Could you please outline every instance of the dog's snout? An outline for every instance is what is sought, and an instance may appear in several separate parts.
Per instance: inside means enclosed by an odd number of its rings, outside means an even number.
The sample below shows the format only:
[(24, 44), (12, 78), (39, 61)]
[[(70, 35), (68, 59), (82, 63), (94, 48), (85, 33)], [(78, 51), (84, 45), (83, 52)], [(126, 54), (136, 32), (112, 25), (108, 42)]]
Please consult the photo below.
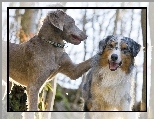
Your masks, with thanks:
[[(75, 25), (75, 30), (73, 30), (77, 32), (72, 33), (79, 37), (80, 40), (82, 41), (86, 39), (87, 39), (88, 36), (81, 30), (76, 26)], [(73, 32), (73, 31), (72, 30), (72, 32)]]
[(80, 36), (82, 37), (82, 41), (83, 40), (87, 39), (88, 36), (83, 32), (81, 32)]
[(116, 61), (118, 59), (118, 55), (116, 54), (112, 54), (111, 57), (112, 61)]

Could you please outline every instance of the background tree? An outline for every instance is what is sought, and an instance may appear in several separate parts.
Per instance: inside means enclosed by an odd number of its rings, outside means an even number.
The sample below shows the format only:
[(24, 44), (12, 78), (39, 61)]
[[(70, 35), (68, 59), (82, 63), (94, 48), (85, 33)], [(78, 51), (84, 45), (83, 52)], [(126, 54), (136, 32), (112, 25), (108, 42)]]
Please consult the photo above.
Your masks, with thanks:
[(147, 64), (146, 66), (147, 62), (147, 59), (146, 61), (147, 55), (147, 50), (146, 52), (147, 46), (147, 36), (146, 32), (147, 28), (146, 30), (147, 25), (146, 27), (147, 21), (146, 14), (147, 16), (146, 11), (147, 13), (146, 9), (142, 9), (141, 14), (141, 24), (142, 28), (143, 42), (143, 46), (145, 47), (144, 50), (144, 61), (143, 76), (143, 82), (142, 95), (142, 99), (141, 110), (144, 111), (145, 111), (147, 106), (146, 107), (147, 99), (146, 101), (147, 96), (146, 91), (147, 93), (147, 86), (146, 88), (147, 82), (147, 80), (146, 82), (147, 78), (146, 74), (147, 70)]
[[(147, 108), (147, 86), (146, 88), (147, 82), (147, 74), (146, 76), (147, 68), (147, 58), (146, 60), (147, 56), (147, 50), (146, 52), (147, 46), (147, 36), (146, 32), (147, 34), (146, 29), (147, 31), (146, 27), (147, 27), (146, 25), (147, 21), (146, 14), (147, 16), (146, 11), (147, 13), (146, 9), (142, 9), (141, 14), (141, 23), (142, 31), (143, 39), (144, 53), (144, 63), (143, 68), (144, 66), (143, 71), (143, 81), (142, 94), (141, 107), (141, 111), (145, 111)], [(140, 119), (146, 119), (147, 117), (147, 113), (144, 112), (140, 114)]]

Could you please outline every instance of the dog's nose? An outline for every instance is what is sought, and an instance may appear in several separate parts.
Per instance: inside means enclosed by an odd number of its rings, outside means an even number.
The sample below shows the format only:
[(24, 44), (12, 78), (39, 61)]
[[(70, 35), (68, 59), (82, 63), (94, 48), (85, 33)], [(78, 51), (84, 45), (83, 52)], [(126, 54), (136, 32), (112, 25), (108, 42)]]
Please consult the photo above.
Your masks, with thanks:
[(116, 54), (112, 54), (111, 57), (112, 61), (116, 61), (118, 59), (118, 55)]
[(80, 35), (83, 41), (84, 40), (88, 38), (86, 37), (88, 37), (85, 33), (81, 32), (81, 35)]

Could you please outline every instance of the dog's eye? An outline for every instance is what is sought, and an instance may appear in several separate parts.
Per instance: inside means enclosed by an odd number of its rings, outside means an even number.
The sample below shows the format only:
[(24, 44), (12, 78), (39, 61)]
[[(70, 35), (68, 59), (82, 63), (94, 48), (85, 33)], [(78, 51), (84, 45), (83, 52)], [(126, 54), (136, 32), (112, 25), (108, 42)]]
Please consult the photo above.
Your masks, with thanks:
[(122, 48), (122, 50), (129, 50), (126, 48)]
[(113, 45), (111, 44), (109, 44), (108, 47), (109, 49), (113, 49)]
[(131, 53), (130, 52), (128, 48), (127, 48), (122, 48), (121, 51), (125, 54)]

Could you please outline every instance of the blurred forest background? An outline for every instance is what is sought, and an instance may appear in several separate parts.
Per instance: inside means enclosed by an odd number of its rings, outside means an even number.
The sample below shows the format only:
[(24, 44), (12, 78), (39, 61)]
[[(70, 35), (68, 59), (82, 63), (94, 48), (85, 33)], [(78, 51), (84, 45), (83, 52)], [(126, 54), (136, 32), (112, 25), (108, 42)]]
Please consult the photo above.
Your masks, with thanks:
[[(68, 43), (65, 49), (71, 58), (74, 63), (79, 63), (91, 57), (97, 53), (98, 49), (98, 44), (100, 40), (109, 35), (114, 34), (122, 34), (123, 36), (130, 37), (150, 51), (151, 51), (151, 43), (149, 33), (146, 38), (146, 11), (138, 7), (148, 7), (148, 12), (151, 12), (153, 8), (147, 3), (128, 3), (121, 2), (117, 3), (99, 3), (95, 2), (91, 3), (76, 3), (62, 2), (61, 4), (66, 7), (74, 6), (87, 7), (91, 6), (96, 7), (118, 7), (120, 8), (110, 9), (107, 8), (103, 9), (69, 9), (61, 8), (63, 10), (69, 15), (74, 18), (76, 25), (85, 32), (88, 36), (87, 40), (83, 41), (80, 45), (75, 46)], [(47, 7), (51, 7), (51, 9), (10, 9), (9, 11), (9, 39), (8, 37), (9, 42), (20, 43), (18, 44), (28, 41), (32, 37), (37, 34), (42, 24), (43, 20), (49, 11), (56, 10), (55, 6), (60, 8), (59, 4), (51, 3), (39, 3), (34, 2), (30, 3), (20, 2), (9, 2), (5, 3), (2, 3), (2, 40), (7, 40), (7, 18), (6, 20), (7, 13), (6, 7), (23, 7), (27, 6), (32, 7), (38, 7), (42, 6)], [(80, 111), (82, 103), (81, 96), (81, 91), (82, 83), (85, 78), (86, 73), (80, 78), (75, 80), (71, 80), (67, 77), (61, 74), (58, 74), (55, 79), (47, 83), (43, 89), (40, 93), (40, 101), (38, 106), (40, 110), (66, 111)], [(151, 95), (150, 91), (151, 79), (151, 52), (145, 52), (144, 53), (142, 49), (136, 58), (136, 69), (134, 77), (135, 82), (134, 85), (134, 99), (135, 103), (134, 107), (134, 111), (145, 111), (147, 106), (149, 110), (150, 106), (148, 105), (154, 105), (153, 102), (149, 102)], [(27, 109), (26, 104), (26, 94), (24, 93), (25, 87), (14, 85), (10, 94), (9, 95), (9, 111), (24, 111)], [(143, 112), (140, 117), (141, 119), (145, 119), (150, 116)], [(3, 94), (4, 92), (4, 86), (7, 83), (3, 81)], [(133, 6), (137, 8), (130, 8), (125, 9), (124, 7), (131, 7)], [(3, 105), (6, 105), (6, 102), (3, 102)], [(148, 59), (144, 56), (148, 55)], [(149, 25), (147, 28), (149, 29)]]

